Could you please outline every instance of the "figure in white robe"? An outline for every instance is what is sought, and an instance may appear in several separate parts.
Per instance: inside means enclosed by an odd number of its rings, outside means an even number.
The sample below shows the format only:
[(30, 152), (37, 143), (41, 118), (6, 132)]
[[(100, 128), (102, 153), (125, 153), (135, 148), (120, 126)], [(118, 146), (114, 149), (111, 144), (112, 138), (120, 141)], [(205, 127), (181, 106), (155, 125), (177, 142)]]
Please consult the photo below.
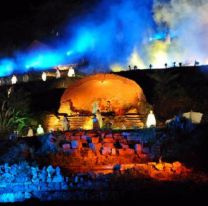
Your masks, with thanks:
[(98, 101), (94, 101), (96, 102), (93, 102), (92, 107), (92, 114), (96, 114), (97, 112), (97, 110), (101, 109), (99, 108), (99, 104)]
[(103, 126), (103, 121), (102, 116), (100, 110), (97, 110), (96, 114), (96, 118), (97, 118), (99, 124), (99, 128), (102, 128)]
[(27, 137), (31, 137), (34, 136), (33, 129), (30, 127), (29, 127), (27, 135)]
[(69, 122), (66, 116), (64, 116), (62, 120), (62, 125), (63, 131), (65, 131), (69, 130)]
[(41, 135), (44, 134), (44, 130), (41, 125), (40, 123), (37, 129), (37, 135)]
[(154, 114), (152, 110), (151, 109), (147, 117), (146, 126), (148, 128), (152, 127), (156, 127), (156, 119)]

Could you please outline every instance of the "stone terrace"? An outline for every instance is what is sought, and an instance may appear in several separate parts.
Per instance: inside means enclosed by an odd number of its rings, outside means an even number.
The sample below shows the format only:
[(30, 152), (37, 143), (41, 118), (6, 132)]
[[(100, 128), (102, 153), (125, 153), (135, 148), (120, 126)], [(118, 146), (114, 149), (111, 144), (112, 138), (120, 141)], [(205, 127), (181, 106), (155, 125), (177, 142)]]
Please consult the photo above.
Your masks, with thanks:
[(151, 148), (143, 142), (136, 132), (116, 132), (108, 131), (110, 132), (98, 131), (66, 131), (68, 132), (55, 133), (49, 135), (50, 143), (56, 146), (58, 151), (51, 159), (53, 166), (57, 165), (61, 166), (59, 162), (65, 162), (68, 168), (77, 168), (78, 171), (86, 169), (97, 169), (101, 166), (106, 165), (111, 165), (133, 163), (139, 163), (151, 161), (154, 156), (151, 152)]

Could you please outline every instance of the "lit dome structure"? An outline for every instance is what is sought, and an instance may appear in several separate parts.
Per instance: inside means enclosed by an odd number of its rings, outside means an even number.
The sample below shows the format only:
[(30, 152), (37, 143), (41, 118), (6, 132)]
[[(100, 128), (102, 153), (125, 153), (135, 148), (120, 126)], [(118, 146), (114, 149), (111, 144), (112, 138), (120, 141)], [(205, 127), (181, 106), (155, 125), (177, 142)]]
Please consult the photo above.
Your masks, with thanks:
[(71, 85), (67, 88), (61, 98), (59, 112), (60, 113), (72, 114), (73, 112), (86, 113), (93, 113), (93, 106), (96, 103), (98, 109), (102, 112), (106, 112), (110, 107), (110, 111), (114, 112), (117, 114), (121, 114), (134, 110), (139, 113), (145, 113), (141, 111), (145, 108), (142, 106), (146, 105), (146, 99), (140, 86), (134, 81), (124, 77), (118, 75), (112, 74), (105, 74), (101, 73), (85, 77)]

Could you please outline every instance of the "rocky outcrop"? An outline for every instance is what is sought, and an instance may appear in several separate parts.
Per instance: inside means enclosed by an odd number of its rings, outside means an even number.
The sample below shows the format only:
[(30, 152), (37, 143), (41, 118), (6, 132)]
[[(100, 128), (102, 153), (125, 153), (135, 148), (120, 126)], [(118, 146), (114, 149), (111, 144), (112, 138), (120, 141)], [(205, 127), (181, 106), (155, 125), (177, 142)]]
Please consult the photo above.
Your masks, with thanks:
[(97, 75), (92, 75), (84, 78), (80, 80), (69, 86), (65, 91), (60, 101), (61, 105), (59, 109), (59, 113), (64, 113), (71, 114), (75, 111), (92, 113), (93, 105), (96, 101), (100, 111), (104, 112), (109, 110), (119, 114), (120, 114), (134, 108), (142, 113), (146, 112), (144, 106), (146, 102), (146, 99), (143, 92), (142, 88), (135, 82), (127, 78), (112, 74), (95, 74)]

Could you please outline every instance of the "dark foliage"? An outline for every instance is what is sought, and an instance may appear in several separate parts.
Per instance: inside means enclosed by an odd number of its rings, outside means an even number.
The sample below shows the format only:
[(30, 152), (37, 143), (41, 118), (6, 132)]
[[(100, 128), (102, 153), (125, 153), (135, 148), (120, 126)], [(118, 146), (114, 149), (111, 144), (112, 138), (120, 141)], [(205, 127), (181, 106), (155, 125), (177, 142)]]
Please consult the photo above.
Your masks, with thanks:
[(185, 121), (181, 123), (180, 122), (180, 126), (176, 125), (169, 127), (160, 140), (161, 142), (162, 153), (162, 157), (164, 161), (180, 161), (186, 164), (190, 167), (196, 169), (208, 171), (208, 161), (207, 157), (208, 145), (208, 141), (207, 134), (208, 130), (207, 125), (190, 125), (190, 122), (186, 121)]
[(163, 121), (173, 117), (175, 115), (192, 110), (195, 111), (204, 113), (206, 116), (208, 105), (208, 77), (207, 75), (208, 71), (208, 67), (183, 67), (179, 68), (173, 68), (165, 70), (134, 70), (125, 72), (115, 73), (120, 75), (131, 79), (136, 81), (142, 88), (146, 97), (148, 102), (153, 105), (153, 109), (156, 115), (157, 119)]
[(24, 132), (23, 131), (28, 125), (31, 119), (30, 118), (30, 107), (29, 109), (30, 102), (29, 93), (25, 91), (22, 89), (17, 89), (13, 87), (5, 88), (0, 90), (0, 124), (1, 138), (2, 138), (7, 134), (15, 130), (19, 132), (20, 133)]

